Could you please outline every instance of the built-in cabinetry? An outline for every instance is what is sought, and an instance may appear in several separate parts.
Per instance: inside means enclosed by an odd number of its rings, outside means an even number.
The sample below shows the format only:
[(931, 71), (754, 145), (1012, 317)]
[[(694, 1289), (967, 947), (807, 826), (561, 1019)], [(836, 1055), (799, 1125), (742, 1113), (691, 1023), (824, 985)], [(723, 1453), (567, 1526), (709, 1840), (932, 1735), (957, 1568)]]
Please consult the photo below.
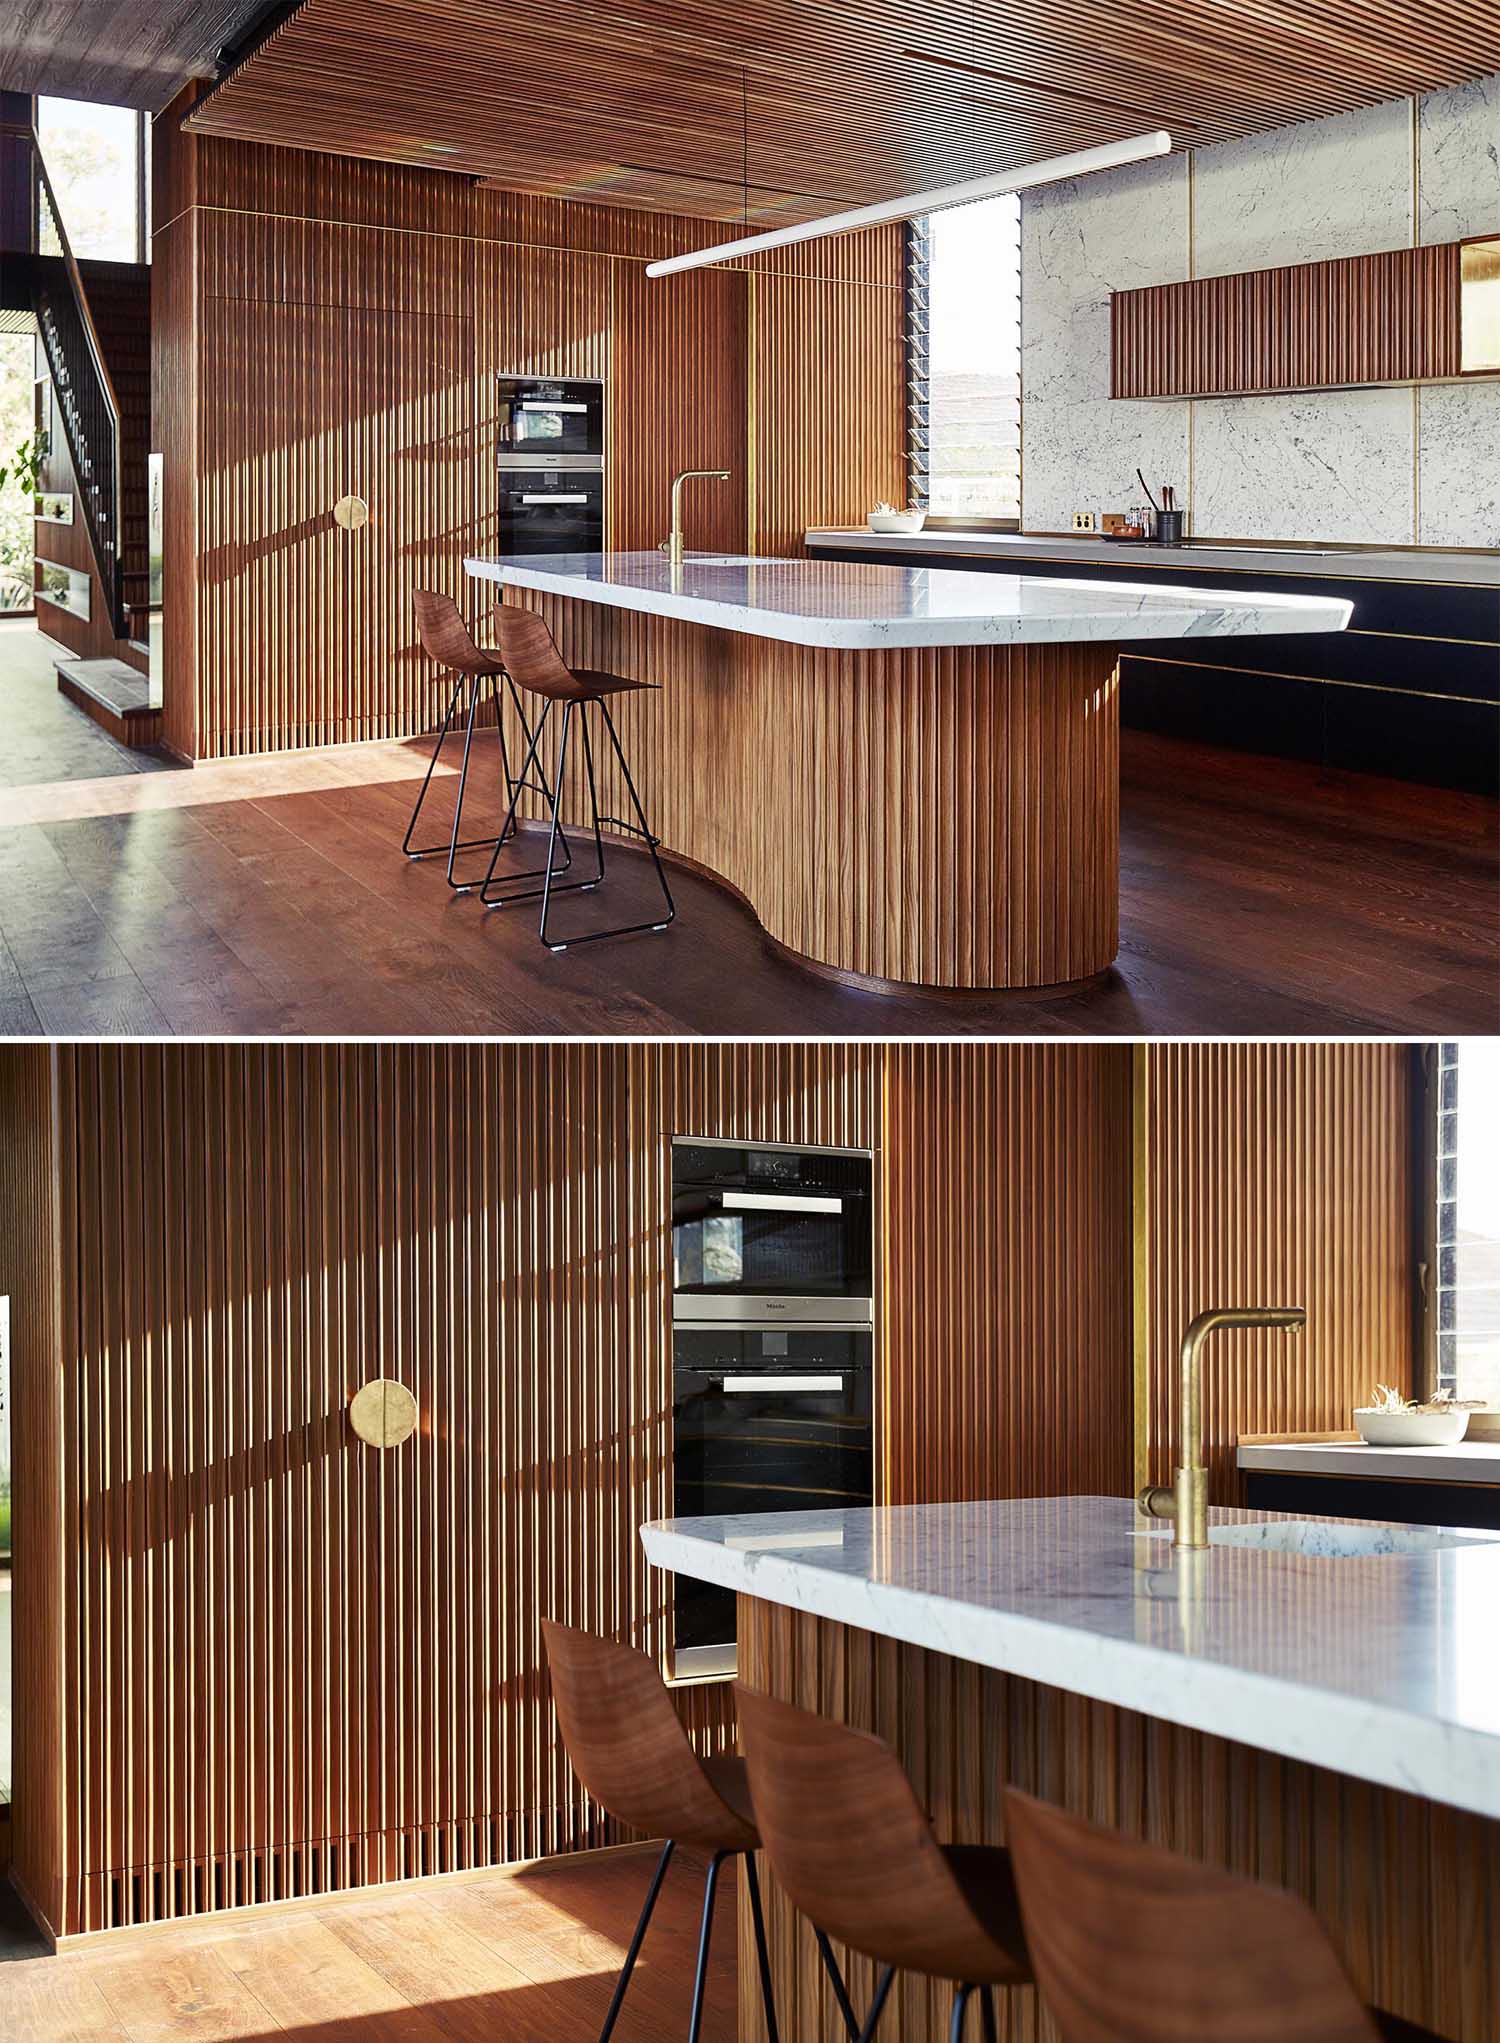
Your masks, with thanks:
[(1213, 396), (1446, 380), (1500, 372), (1500, 238), (1489, 237), (1155, 285), (1111, 294), (1111, 395), (1117, 399)]

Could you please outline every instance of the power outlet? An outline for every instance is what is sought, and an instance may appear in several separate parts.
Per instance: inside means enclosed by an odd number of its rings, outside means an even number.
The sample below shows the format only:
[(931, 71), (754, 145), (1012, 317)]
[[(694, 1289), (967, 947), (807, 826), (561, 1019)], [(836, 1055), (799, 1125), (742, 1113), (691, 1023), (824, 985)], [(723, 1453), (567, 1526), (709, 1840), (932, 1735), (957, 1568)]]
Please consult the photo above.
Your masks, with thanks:
[(1095, 529), (1096, 520), (1094, 512), (1086, 511), (1075, 511), (1072, 520), (1073, 530), (1089, 532)]

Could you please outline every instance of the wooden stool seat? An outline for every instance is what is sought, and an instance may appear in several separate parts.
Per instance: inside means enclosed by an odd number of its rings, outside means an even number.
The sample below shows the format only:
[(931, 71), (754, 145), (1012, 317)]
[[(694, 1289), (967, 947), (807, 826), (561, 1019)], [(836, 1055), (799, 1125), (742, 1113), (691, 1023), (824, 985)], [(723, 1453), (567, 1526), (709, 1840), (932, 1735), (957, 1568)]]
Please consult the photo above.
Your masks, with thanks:
[[(564, 662), (545, 620), (536, 613), (503, 603), (496, 612), (497, 637), (511, 683), (537, 695), (543, 704), (520, 777), (525, 784), (554, 708), (561, 705), (561, 726), (553, 784), (546, 865), (498, 875), (501, 844), (497, 844), (479, 893), (487, 909), (498, 909), (540, 899), (539, 939), (548, 950), (562, 952), (574, 945), (637, 933), (665, 931), (675, 918), (675, 907), (658, 852), (659, 838), (652, 831), (631, 774), (609, 704), (612, 698), (656, 690), (656, 685), (595, 669), (572, 669)], [(595, 891), (606, 879), (605, 829), (641, 840), (649, 854), (662, 899), (662, 911), (645, 920), (581, 931), (562, 940), (554, 940), (549, 920), (553, 899), (558, 893)], [(571, 732), (576, 719), (585, 783), (591, 817), (595, 866), (565, 880), (560, 877), (573, 860), (560, 819)], [(612, 752), (632, 814), (618, 815), (603, 812), (591, 722), (596, 719), (602, 727), (602, 738)], [(502, 831), (502, 841), (514, 832), (517, 794), (514, 790)], [(562, 866), (556, 862), (559, 847), (565, 856)], [(598, 764), (608, 767), (608, 753)]]
[[(531, 748), (532, 731), (498, 651), (479, 647), (454, 600), (438, 591), (415, 590), (413, 600), (420, 644), (431, 660), (454, 679), (438, 738), (405, 832), (401, 850), (412, 861), (446, 852), (448, 885), (456, 892), (469, 893), (471, 884), (455, 878), (455, 863), (461, 851), (484, 850), (497, 853), (506, 836), (514, 834), (514, 800), (524, 783), (550, 802), (553, 794), (539, 768), (537, 781), (528, 781), (526, 767), (520, 776), (513, 775), (501, 712), (499, 683), (505, 679), (526, 747)], [(461, 832), (477, 715), (486, 694), (490, 704), (511, 811), (499, 835), (462, 839)], [(464, 734), (462, 763), (449, 838), (423, 847), (412, 841), (445, 743), (461, 722)]]
[(940, 1845), (895, 1753), (879, 1739), (738, 1684), (735, 1694), (757, 1820), (770, 1865), (790, 1899), (820, 1930), (877, 1961), (884, 1968), (861, 2037), (873, 2037), (898, 1967), (955, 1983), (952, 2036), (959, 2039), (969, 1998), (978, 1991), (986, 2038), (997, 2032), (989, 1988), (1030, 1984), (1032, 1973), (1009, 1853), (999, 1847)]
[[(594, 1800), (623, 1823), (666, 1840), (601, 2032), (600, 2043), (611, 2036), (675, 1846), (684, 1842), (710, 1854), (688, 2037), (697, 2043), (702, 2021), (714, 1903), (720, 1866), (727, 1857), (742, 1856), (751, 1907), (763, 2007), (770, 2043), (779, 2043), (755, 1854), (760, 1847), (745, 1761), (732, 1754), (702, 1758), (694, 1751), (656, 1666), (637, 1649), (544, 1619), (542, 1625), (557, 1712), (570, 1761)], [(821, 1949), (850, 2034), (856, 2032), (840, 1973), (825, 1941)]]
[(659, 684), (633, 679), (594, 669), (567, 669), (569, 685), (549, 679), (524, 682), (520, 684), (539, 696), (551, 701), (582, 703), (601, 700), (607, 697), (634, 692), (658, 691)]
[(1298, 1896), (1086, 1821), (1016, 1790), (1005, 1791), (1005, 1811), (1027, 1936), (1042, 1996), (1066, 2043), (1271, 2043), (1443, 2043), (1431, 2031), (1364, 2007), (1319, 1920)]

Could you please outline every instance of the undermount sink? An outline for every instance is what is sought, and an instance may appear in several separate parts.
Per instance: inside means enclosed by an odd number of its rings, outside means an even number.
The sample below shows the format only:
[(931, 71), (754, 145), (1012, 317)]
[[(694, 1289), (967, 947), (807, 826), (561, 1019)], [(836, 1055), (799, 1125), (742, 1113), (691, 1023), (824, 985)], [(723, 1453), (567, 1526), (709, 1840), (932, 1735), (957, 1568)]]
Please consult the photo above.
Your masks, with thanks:
[(1432, 1528), (1379, 1525), (1363, 1525), (1294, 1520), (1268, 1523), (1212, 1526), (1209, 1532), (1210, 1544), (1239, 1546), (1267, 1552), (1287, 1553), (1319, 1558), (1358, 1558), (1425, 1554), (1444, 1550), (1498, 1543), (1499, 1535), (1490, 1539)]

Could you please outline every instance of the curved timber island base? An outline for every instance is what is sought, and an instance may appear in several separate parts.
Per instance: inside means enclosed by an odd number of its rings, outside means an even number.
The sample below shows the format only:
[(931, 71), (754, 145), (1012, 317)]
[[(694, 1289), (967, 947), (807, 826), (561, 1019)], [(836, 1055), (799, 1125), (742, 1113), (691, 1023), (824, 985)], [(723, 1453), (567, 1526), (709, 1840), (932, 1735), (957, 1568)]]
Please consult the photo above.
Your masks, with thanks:
[[(505, 592), (545, 615), (569, 663), (661, 683), (661, 692), (615, 706), (626, 751), (662, 846), (724, 880), (746, 901), (774, 942), (805, 961), (889, 990), (1039, 987), (1086, 978), (1108, 967), (1118, 948), (1118, 648), (1094, 643), (856, 651), (798, 645), (520, 589)], [(571, 761), (565, 819), (582, 823), (588, 811), (580, 761)], [(624, 814), (625, 792), (605, 773), (608, 811)]]
[[(1282, 596), (1221, 597), (1204, 592), (749, 556), (691, 557), (675, 568), (658, 554), (470, 557), (466, 570), (546, 617), (568, 663), (660, 684), (660, 691), (618, 701), (621, 736), (663, 848), (729, 885), (783, 951), (877, 991), (1037, 989), (1079, 985), (1107, 969), (1118, 950), (1118, 654), (1126, 640), (1343, 628), (1348, 603)], [(565, 779), (563, 821), (581, 825), (588, 811), (583, 758), (571, 757)], [(601, 806), (617, 819), (627, 812), (617, 768), (599, 757)]]

